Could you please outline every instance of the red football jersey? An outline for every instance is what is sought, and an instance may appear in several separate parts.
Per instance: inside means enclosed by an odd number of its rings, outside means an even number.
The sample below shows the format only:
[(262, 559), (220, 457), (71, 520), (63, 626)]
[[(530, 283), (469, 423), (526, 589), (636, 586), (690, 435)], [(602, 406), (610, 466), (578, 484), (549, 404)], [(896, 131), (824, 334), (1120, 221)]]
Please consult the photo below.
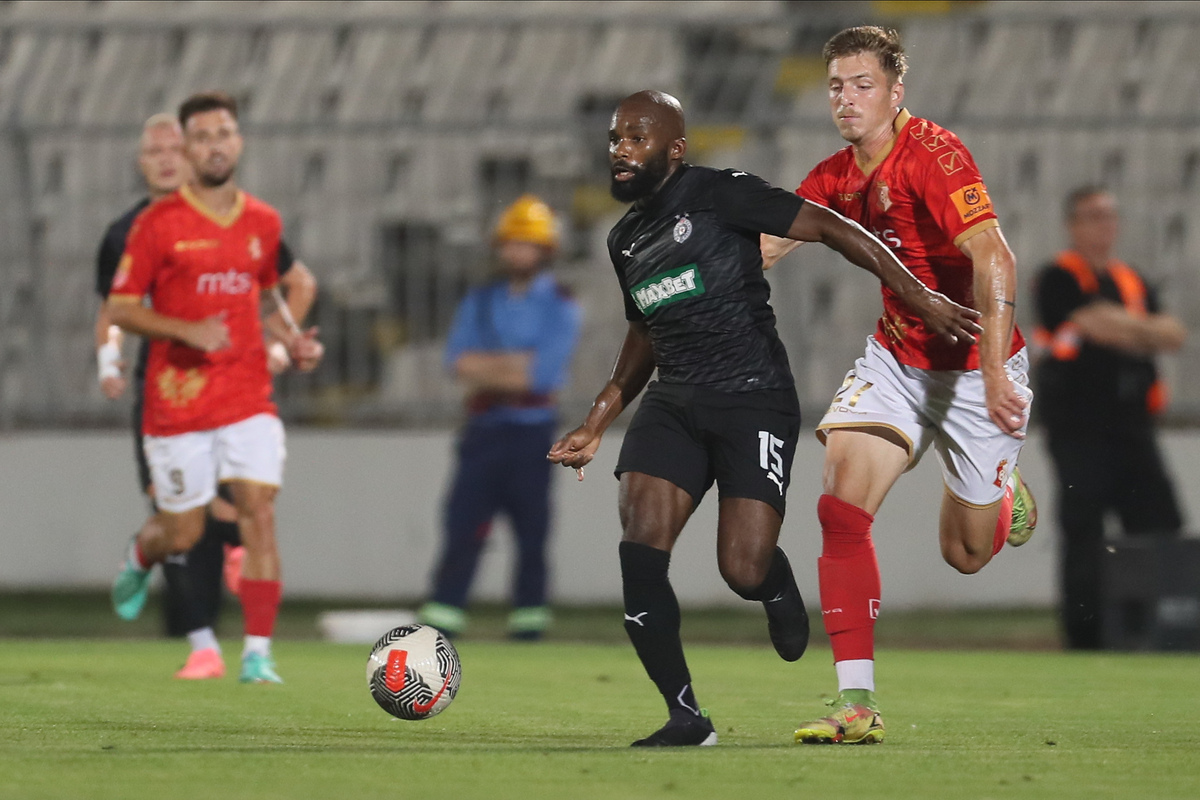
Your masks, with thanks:
[(151, 339), (146, 371), (143, 431), (146, 435), (166, 436), (221, 427), (261, 413), (275, 413), (260, 316), (260, 292), (277, 284), (277, 255), (282, 227), (280, 216), (271, 206), (241, 191), (234, 208), (225, 218), (212, 213), (186, 186), (148, 207), (135, 221), (113, 283), (110, 300), (139, 303), (147, 295), (157, 313), (192, 321), (220, 315), (229, 327), (231, 346), (209, 354), (172, 339)]
[[(895, 121), (896, 137), (891, 150), (864, 168), (858, 165), (850, 145), (818, 164), (804, 180), (796, 193), (859, 222), (893, 250), (896, 256), (926, 285), (965, 306), (974, 307), (972, 261), (959, 248), (960, 244), (980, 231), (999, 225), (986, 188), (969, 152), (954, 133), (902, 110)], [(976, 343), (949, 344), (927, 330), (920, 319), (886, 287), (882, 289), (884, 309), (874, 336), (904, 364), (931, 370), (966, 370), (980, 367)], [(1012, 353), (1016, 353), (1025, 343), (1019, 330), (1014, 331)]]

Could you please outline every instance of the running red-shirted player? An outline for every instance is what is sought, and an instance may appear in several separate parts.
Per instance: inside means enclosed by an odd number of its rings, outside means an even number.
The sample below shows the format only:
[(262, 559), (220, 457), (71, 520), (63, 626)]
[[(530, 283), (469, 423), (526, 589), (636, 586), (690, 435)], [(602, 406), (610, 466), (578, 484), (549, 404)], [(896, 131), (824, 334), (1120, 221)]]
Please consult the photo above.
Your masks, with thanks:
[[(229, 483), (237, 510), (239, 531), (246, 550), (240, 594), (246, 633), (240, 678), (244, 682), (281, 682), (270, 653), (270, 639), (281, 595), (280, 564), (275, 534), (274, 499), (283, 479), (284, 431), (271, 398), (271, 382), (260, 316), (260, 294), (278, 283), (277, 256), (282, 226), (277, 211), (237, 188), (234, 176), (243, 143), (238, 129), (236, 101), (221, 92), (194, 94), (180, 106), (179, 116), (194, 177), (188, 184), (145, 210), (135, 222), (109, 297), (113, 323), (152, 339), (146, 374), (143, 424), (146, 454), (164, 524), (160, 530), (140, 533), (114, 587), (114, 602), (133, 602), (147, 590), (149, 567), (171, 554), (189, 551), (203, 533), (204, 509), (214, 495), (217, 482)], [(324, 354), (314, 328), (302, 333), (287, 329), (276, 314), (266, 321), (300, 370), (313, 369)], [(187, 662), (206, 660), (216, 674), (224, 671), (215, 638), (211, 647), (194, 651)]]
[[(882, 741), (884, 729), (874, 695), (873, 627), (880, 607), (880, 575), (871, 536), (873, 518), (893, 484), (933, 444), (940, 460), (945, 485), (939, 532), (943, 559), (964, 574), (977, 573), (1007, 542), (1017, 546), (1028, 540), (1036, 522), (1036, 505), (1015, 468), (1027, 425), (1030, 399), (1024, 341), (1014, 323), (1015, 265), (976, 164), (955, 134), (902, 109), (906, 60), (896, 32), (866, 25), (841, 31), (825, 44), (831, 112), (840, 133), (850, 144), (810, 171), (797, 193), (861, 223), (889, 246), (909, 269), (932, 289), (980, 312), (983, 332), (976, 341), (939, 338), (885, 288), (883, 315), (863, 357), (857, 360), (817, 429), (826, 446), (824, 491), (817, 508), (824, 543), (819, 572), (823, 620), (832, 645), (840, 692), (830, 716), (802, 725), (795, 735), (797, 743), (869, 743)], [(767, 266), (797, 244), (786, 240), (763, 241)]]

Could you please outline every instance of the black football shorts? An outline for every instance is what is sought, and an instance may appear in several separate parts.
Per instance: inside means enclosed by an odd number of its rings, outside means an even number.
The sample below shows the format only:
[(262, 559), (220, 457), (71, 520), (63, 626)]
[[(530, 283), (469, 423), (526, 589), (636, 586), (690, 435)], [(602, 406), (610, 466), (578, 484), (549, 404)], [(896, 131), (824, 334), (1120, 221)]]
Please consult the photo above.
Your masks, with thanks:
[(615, 473), (618, 478), (625, 472), (638, 472), (667, 480), (688, 492), (697, 506), (715, 480), (720, 498), (741, 497), (764, 501), (784, 515), (791, 468), (800, 429), (800, 409), (794, 388), (737, 393), (720, 392), (702, 387), (654, 382), (648, 387), (625, 435)]

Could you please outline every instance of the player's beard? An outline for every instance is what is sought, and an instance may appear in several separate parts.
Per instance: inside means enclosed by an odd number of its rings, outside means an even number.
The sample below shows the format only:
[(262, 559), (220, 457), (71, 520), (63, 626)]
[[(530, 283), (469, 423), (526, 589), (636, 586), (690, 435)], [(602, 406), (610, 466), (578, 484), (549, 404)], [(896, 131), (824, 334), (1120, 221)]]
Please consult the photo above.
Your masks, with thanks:
[(622, 203), (634, 202), (652, 194), (667, 176), (669, 169), (669, 162), (666, 150), (662, 150), (649, 158), (641, 168), (635, 168), (628, 164), (622, 165), (632, 172), (634, 177), (627, 181), (617, 181), (614, 176), (611, 182), (610, 192), (613, 198)]
[(230, 181), (234, 174), (236, 165), (231, 165), (222, 170), (196, 170), (196, 177), (200, 184), (208, 188), (216, 188), (224, 185)]

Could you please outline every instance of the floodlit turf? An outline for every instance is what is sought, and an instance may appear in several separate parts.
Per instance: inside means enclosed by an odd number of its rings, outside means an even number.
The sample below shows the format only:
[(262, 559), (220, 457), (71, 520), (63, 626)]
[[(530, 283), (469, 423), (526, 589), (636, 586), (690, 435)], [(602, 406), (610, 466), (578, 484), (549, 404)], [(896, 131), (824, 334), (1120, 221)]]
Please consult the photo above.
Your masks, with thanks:
[(393, 721), (370, 700), (363, 674), (367, 648), (292, 641), (276, 647), (284, 686), (240, 686), (235, 679), (186, 684), (169, 678), (184, 654), (179, 642), (153, 642), (0, 640), (0, 797), (7, 798), (440, 798), (853, 798), (1194, 798), (1200, 795), (1200, 697), (1195, 656), (1069, 655), (1058, 653), (884, 651), (881, 689), (889, 739), (875, 747), (794, 746), (790, 735), (796, 724), (821, 711), (820, 694), (833, 686), (828, 650), (818, 649), (796, 665), (783, 664), (767, 647), (690, 646), (689, 655), (699, 697), (713, 715), (721, 740), (717, 747), (674, 752), (630, 750), (628, 742), (657, 728), (666, 715), (628, 645), (462, 643), (463, 689), (442, 716), (423, 722)]
[[(890, 610), (876, 629), (876, 641), (882, 647), (972, 649), (1060, 649), (1055, 613), (1049, 608), (1003, 608), (999, 609)], [(146, 608), (137, 622), (123, 622), (113, 614), (107, 590), (72, 592), (0, 592), (0, 637), (47, 638), (155, 638), (162, 635), (160, 596), (152, 591)], [(761, 608), (752, 602), (729, 607), (687, 608), (683, 616), (684, 642), (763, 646), (767, 640)], [(622, 623), (623, 610), (618, 606), (554, 606), (555, 621), (548, 634), (552, 642), (628, 643)], [(275, 630), (281, 639), (319, 639), (318, 617), (322, 611), (361, 608), (417, 608), (420, 598), (367, 601), (360, 599), (288, 599), (283, 602)], [(510, 608), (501, 604), (472, 604), (468, 641), (504, 641)], [(241, 615), (235, 601), (227, 597), (218, 631), (241, 631)], [(826, 642), (818, 613), (812, 619), (814, 643)]]

